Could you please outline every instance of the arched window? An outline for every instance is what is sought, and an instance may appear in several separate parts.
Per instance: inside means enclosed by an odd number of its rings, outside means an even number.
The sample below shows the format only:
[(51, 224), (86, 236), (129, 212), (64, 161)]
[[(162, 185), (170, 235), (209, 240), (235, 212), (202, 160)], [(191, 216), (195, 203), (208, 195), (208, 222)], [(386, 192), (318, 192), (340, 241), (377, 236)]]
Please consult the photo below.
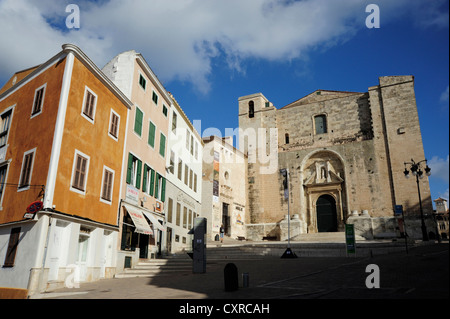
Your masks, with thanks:
[(285, 135), (285, 144), (289, 144), (289, 135), (287, 132)]
[(249, 118), (253, 118), (254, 116), (254, 103), (255, 102), (251, 101), (249, 103)]
[(323, 115), (318, 115), (314, 117), (315, 131), (316, 134), (322, 134), (327, 133), (327, 122), (326, 115), (322, 114)]

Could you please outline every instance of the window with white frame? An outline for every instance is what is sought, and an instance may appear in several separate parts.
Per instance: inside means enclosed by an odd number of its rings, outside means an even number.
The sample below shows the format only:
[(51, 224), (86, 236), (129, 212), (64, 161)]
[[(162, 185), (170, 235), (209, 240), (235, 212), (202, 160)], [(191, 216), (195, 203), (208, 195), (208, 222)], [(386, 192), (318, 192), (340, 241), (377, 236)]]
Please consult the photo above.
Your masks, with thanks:
[(82, 115), (89, 121), (93, 123), (94, 123), (95, 114), (97, 101), (97, 95), (87, 87), (85, 89), (85, 93), (83, 103)]
[(28, 151), (24, 153), (22, 164), (21, 172), (19, 181), (18, 190), (22, 190), (27, 189), (29, 188), (31, 181), (34, 162), (35, 152), (36, 152), (36, 148), (33, 149)]
[(143, 192), (152, 196), (154, 195), (155, 179), (155, 170), (146, 164), (144, 164), (144, 168), (143, 175), (144, 173), (143, 181), (143, 185), (142, 190)]
[(142, 161), (137, 158), (137, 157), (130, 153), (129, 153), (128, 157), (127, 174), (126, 182), (131, 185), (137, 188), (138, 190), (140, 187), (140, 183), (142, 171)]
[(7, 111), (2, 114), (1, 113), (0, 122), (0, 148), (6, 145), (7, 141), (8, 134), (11, 122), (12, 110), (12, 108)]
[(195, 159), (198, 160), (198, 144), (199, 143), (195, 142)]
[(145, 77), (141, 74), (140, 73), (139, 82), (140, 85), (145, 91), (146, 87), (146, 81)]
[(110, 123), (109, 126), (108, 135), (117, 141), (118, 139), (119, 127), (120, 121), (120, 117), (116, 112), (111, 109)]
[(106, 201), (107, 203), (111, 203), (112, 201), (112, 194), (115, 171), (105, 166), (104, 167), (103, 171), (102, 186), (101, 197), (102, 201)]
[(86, 190), (86, 186), (89, 167), (89, 163), (90, 157), (84, 154), (77, 150), (75, 152), (72, 172), (71, 187), (70, 189), (76, 192), (84, 194)]
[(37, 89), (36, 89), (33, 103), (31, 117), (33, 117), (39, 115), (42, 111), (44, 100), (45, 92), (46, 88), (46, 84), (43, 85)]
[(156, 92), (154, 91), (153, 90), (152, 96), (152, 100), (155, 104), (156, 106), (158, 103), (158, 96)]
[(171, 150), (170, 158), (169, 171), (170, 173), (174, 174), (175, 166), (175, 153)]
[(7, 163), (0, 166), (0, 208), (2, 203), (3, 195), (7, 178), (8, 163), (7, 165)]

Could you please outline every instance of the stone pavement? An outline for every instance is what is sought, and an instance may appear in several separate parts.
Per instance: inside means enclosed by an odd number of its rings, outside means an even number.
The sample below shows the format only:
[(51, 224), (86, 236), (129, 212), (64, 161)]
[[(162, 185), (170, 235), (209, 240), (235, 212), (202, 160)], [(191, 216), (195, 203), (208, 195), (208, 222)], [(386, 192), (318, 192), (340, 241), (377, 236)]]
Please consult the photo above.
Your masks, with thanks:
[[(206, 273), (194, 274), (190, 271), (173, 272), (145, 278), (104, 279), (93, 283), (82, 283), (79, 288), (65, 288), (30, 297), (33, 299), (175, 299), (179, 300), (190, 299), (322, 299), (398, 299), (449, 298), (449, 246), (447, 242), (441, 244), (423, 245), (409, 248), (408, 254), (403, 250), (386, 254), (358, 257), (301, 257), (293, 259), (282, 259), (276, 256), (264, 256), (248, 259), (214, 259), (207, 262)], [(227, 293), (224, 288), (224, 268), (227, 263), (233, 263), (238, 267), (239, 281), (239, 290)], [(366, 280), (372, 272), (366, 272), (366, 268), (370, 263), (379, 266), (380, 288), (366, 288)], [(249, 287), (243, 287), (242, 274), (249, 273)]]

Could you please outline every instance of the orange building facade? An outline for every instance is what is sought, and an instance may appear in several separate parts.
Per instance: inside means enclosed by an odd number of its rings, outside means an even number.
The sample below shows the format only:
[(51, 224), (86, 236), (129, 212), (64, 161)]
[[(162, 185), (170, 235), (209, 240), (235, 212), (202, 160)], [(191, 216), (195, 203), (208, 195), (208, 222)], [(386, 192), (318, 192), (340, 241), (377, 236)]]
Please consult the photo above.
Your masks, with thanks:
[(27, 289), (32, 294), (54, 286), (75, 285), (79, 282), (111, 277), (115, 274), (116, 256), (114, 249), (118, 242), (120, 198), (120, 191), (124, 182), (122, 171), (128, 113), (132, 106), (131, 102), (80, 49), (72, 45), (64, 45), (63, 50), (42, 65), (15, 74), (0, 91), (0, 264), (0, 286)]

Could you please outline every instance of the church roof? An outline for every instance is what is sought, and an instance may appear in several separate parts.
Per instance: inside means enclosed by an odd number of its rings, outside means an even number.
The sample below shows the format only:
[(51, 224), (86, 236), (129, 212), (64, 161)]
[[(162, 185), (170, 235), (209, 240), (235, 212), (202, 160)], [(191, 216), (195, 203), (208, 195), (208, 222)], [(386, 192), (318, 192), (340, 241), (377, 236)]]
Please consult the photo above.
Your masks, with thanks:
[(328, 90), (322, 90), (318, 89), (307, 95), (281, 108), (281, 109), (313, 103), (332, 99), (348, 97), (348, 96), (364, 94), (360, 92), (338, 91)]

